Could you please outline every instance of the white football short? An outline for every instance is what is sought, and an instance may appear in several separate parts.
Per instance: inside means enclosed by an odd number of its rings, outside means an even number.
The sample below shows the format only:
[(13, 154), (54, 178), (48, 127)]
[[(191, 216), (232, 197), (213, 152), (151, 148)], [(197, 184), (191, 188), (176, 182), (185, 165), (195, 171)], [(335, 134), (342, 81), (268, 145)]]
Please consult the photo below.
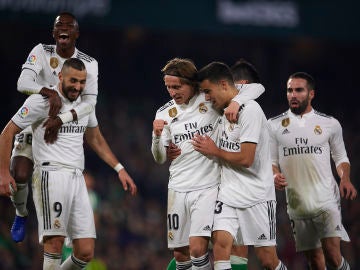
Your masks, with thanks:
[(276, 246), (276, 201), (272, 200), (272, 201), (263, 202), (247, 208), (235, 208), (227, 205), (219, 201), (216, 202), (213, 231), (222, 230), (229, 232), (234, 237), (234, 245), (251, 245), (256, 247), (267, 246)]
[(296, 219), (290, 217), (291, 224), (293, 229), (293, 233), (295, 240), (296, 251), (300, 252), (317, 248), (321, 247), (321, 243), (320, 239), (332, 237), (340, 237), (344, 241), (350, 242), (349, 237), (342, 223), (341, 213), (337, 204), (333, 203), (334, 204), (329, 205), (329, 208), (323, 210), (318, 216), (311, 218)]
[(168, 206), (167, 215), (168, 237), (168, 248), (171, 249), (179, 247), (188, 246), (189, 244), (189, 237), (198, 236), (211, 237), (215, 204), (218, 192), (218, 185), (210, 188), (187, 192), (178, 192), (168, 188)]
[(42, 167), (35, 167), (32, 181), (33, 199), (36, 208), (38, 223), (39, 242), (42, 243), (44, 236), (58, 235), (68, 237), (70, 240), (82, 238), (96, 238), (94, 218), (84, 178), (81, 171), (77, 169), (63, 169), (53, 170)]
[(18, 156), (23, 156), (28, 158), (33, 161), (32, 148), (32, 131), (31, 127), (28, 127), (15, 136), (14, 144), (11, 158)]

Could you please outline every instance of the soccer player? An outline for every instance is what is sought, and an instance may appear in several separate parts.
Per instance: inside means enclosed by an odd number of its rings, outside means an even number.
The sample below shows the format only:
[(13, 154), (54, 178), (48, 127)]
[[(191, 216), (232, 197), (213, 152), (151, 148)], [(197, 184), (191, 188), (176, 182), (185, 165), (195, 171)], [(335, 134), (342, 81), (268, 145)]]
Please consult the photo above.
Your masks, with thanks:
[[(276, 206), (275, 191), (270, 158), (269, 135), (266, 118), (260, 106), (255, 101), (251, 100), (241, 106), (237, 123), (230, 123), (224, 115), (219, 121), (218, 133), (219, 131), (218, 147), (211, 137), (205, 134), (195, 135), (192, 141), (194, 149), (206, 157), (218, 159), (222, 166), (221, 175), (221, 182), (215, 210), (213, 231), (212, 235), (214, 258), (214, 270), (231, 270), (230, 257), (231, 249), (234, 242), (246, 245), (253, 245), (256, 254), (263, 268), (272, 270), (286, 269), (285, 265), (278, 259), (276, 249)], [(234, 83), (230, 68), (221, 62), (212, 62), (197, 72), (201, 90), (205, 95), (206, 100), (210, 102), (215, 109), (220, 111), (227, 107), (234, 96), (239, 93)]]
[[(33, 130), (33, 145), (34, 171), (32, 183), (33, 197), (38, 219), (39, 241), (43, 245), (44, 255), (43, 270), (60, 269), (61, 257), (61, 251), (65, 237), (71, 238), (74, 249), (73, 254), (61, 265), (61, 269), (83, 269), (93, 256), (96, 236), (93, 213), (90, 203), (83, 174), (84, 164), (84, 157), (83, 140), (85, 131), (97, 127), (97, 121), (94, 112), (79, 119), (62, 125), (58, 133), (58, 138), (53, 144), (49, 144), (44, 141), (45, 128), (43, 124), (47, 121), (50, 106), (48, 100), (43, 98), (41, 94), (34, 94), (27, 98), (24, 104), (7, 124), (0, 136), (0, 180), (0, 195), (10, 195), (11, 189), (15, 185), (15, 181), (11, 176), (9, 168), (11, 148), (13, 137), (26, 127), (31, 126)], [(57, 91), (62, 101), (62, 110), (67, 111), (72, 109), (80, 103), (80, 96), (85, 86), (87, 76), (85, 65), (80, 59), (71, 58), (65, 61), (59, 75), (60, 82), (53, 91)]]
[[(235, 64), (231, 66), (231, 74), (232, 72), (234, 82), (237, 88), (242, 92), (241, 88), (243, 84), (256, 83), (260, 83), (260, 78), (258, 73), (255, 67), (250, 63), (244, 59), (239, 59)], [(230, 259), (231, 263), (232, 270), (246, 270), (247, 268), (248, 254), (248, 250), (247, 246), (234, 244), (232, 248)], [(231, 123), (234, 120), (226, 115), (229, 107), (226, 108), (224, 113), (227, 118)], [(238, 113), (236, 113), (235, 118), (237, 122)]]
[[(44, 137), (47, 142), (52, 143), (56, 140), (58, 130), (62, 124), (77, 120), (89, 114), (93, 111), (96, 104), (98, 89), (98, 64), (95, 59), (78, 50), (75, 46), (76, 41), (79, 36), (79, 28), (77, 20), (71, 13), (63, 12), (58, 15), (55, 19), (53, 27), (53, 35), (56, 45), (51, 45), (39, 44), (33, 48), (23, 66), (18, 81), (18, 90), (23, 93), (28, 94), (38, 93), (48, 98), (50, 105), (49, 118), (45, 123), (46, 129)], [(28, 186), (27, 181), (31, 177), (33, 169), (31, 138), (32, 140), (31, 128), (27, 128), (17, 135), (15, 139), (11, 162), (11, 172), (16, 181), (15, 191), (11, 198), (16, 209), (16, 216), (11, 231), (12, 238), (16, 242), (22, 242), (25, 236), (26, 222), (28, 214), (26, 206), (28, 191)], [(69, 111), (62, 111), (58, 115), (61, 105), (61, 101), (56, 91), (52, 89), (59, 81), (58, 74), (62, 67), (64, 61), (71, 57), (78, 58), (84, 62), (87, 70), (87, 81), (86, 86), (83, 92), (81, 101), (76, 107)], [(105, 162), (116, 170), (121, 181), (125, 189), (129, 188), (133, 195), (136, 193), (136, 186), (131, 178), (112, 152), (100, 131), (99, 126), (88, 132), (94, 133), (91, 140), (87, 141), (93, 149)]]
[(286, 189), (287, 208), (293, 230), (297, 251), (304, 253), (311, 269), (340, 269), (350, 269), (348, 262), (342, 256), (340, 250), (340, 240), (350, 241), (341, 221), (341, 210), (339, 188), (333, 175), (331, 167), (330, 154), (335, 164), (340, 181), (340, 196), (352, 200), (356, 198), (357, 192), (350, 180), (350, 165), (345, 148), (340, 123), (334, 118), (313, 109), (311, 103), (315, 95), (315, 82), (312, 76), (304, 72), (298, 72), (291, 75), (287, 82), (287, 98), (289, 106), (289, 110), (280, 115), (269, 120), (271, 135), (271, 149), (275, 184), (278, 189)]
[[(170, 176), (168, 188), (168, 208), (167, 213), (168, 221), (168, 247), (174, 250), (174, 255), (176, 262), (176, 269), (212, 269), (209, 259), (208, 245), (212, 227), (215, 203), (217, 195), (220, 173), (217, 161), (206, 157), (193, 150), (191, 140), (195, 134), (207, 135), (215, 139), (217, 135), (216, 123), (219, 116), (217, 111), (212, 108), (210, 103), (205, 100), (204, 94), (199, 93), (197, 81), (197, 70), (193, 62), (188, 59), (174, 58), (168, 62), (162, 70), (165, 85), (172, 99), (158, 110), (153, 125), (153, 139), (151, 148), (155, 161), (161, 164), (166, 161), (166, 150), (170, 147), (180, 148), (181, 154), (170, 163)], [(248, 91), (253, 95), (252, 98), (256, 98), (264, 91), (261, 84), (246, 87), (257, 89)], [(236, 96), (235, 99), (239, 100), (242, 96)]]

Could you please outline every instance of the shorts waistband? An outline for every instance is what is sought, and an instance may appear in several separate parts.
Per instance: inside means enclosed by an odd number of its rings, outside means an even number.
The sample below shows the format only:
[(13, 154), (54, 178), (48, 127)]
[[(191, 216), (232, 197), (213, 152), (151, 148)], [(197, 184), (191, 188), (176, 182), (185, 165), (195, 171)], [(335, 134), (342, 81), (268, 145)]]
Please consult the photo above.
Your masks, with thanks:
[(55, 162), (43, 162), (39, 164), (34, 165), (36, 166), (34, 167), (38, 167), (46, 171), (65, 171), (74, 173), (78, 175), (82, 175), (83, 171), (83, 169), (78, 168)]

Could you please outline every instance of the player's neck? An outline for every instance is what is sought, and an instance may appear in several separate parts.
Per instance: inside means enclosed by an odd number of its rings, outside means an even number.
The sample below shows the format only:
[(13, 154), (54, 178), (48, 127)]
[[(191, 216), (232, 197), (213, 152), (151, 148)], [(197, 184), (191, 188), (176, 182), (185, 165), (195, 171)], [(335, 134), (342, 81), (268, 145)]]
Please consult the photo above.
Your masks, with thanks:
[(67, 59), (72, 57), (75, 51), (75, 47), (72, 48), (62, 49), (58, 47), (56, 49), (57, 54), (61, 57)]

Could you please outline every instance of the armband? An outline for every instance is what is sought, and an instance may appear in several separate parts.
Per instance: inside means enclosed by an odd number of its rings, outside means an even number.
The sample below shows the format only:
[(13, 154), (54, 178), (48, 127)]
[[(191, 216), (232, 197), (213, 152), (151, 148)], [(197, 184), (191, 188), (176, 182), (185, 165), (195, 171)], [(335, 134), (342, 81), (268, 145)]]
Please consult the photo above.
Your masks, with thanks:
[(66, 112), (58, 115), (59, 118), (61, 119), (62, 123), (67, 123), (73, 121), (73, 115), (71, 111), (67, 112)]
[(118, 163), (113, 167), (116, 172), (119, 173), (120, 170), (124, 168), (122, 164), (120, 163)]

